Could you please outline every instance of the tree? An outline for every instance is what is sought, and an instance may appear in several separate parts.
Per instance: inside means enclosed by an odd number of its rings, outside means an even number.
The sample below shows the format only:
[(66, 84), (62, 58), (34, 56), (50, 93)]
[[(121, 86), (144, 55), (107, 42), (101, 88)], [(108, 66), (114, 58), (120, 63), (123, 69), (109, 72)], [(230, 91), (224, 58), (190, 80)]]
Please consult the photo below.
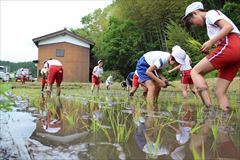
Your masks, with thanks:
[(144, 53), (141, 46), (142, 43), (141, 34), (139, 30), (136, 26), (134, 22), (129, 20), (120, 21), (115, 18), (111, 17), (110, 21), (110, 25), (108, 29), (104, 32), (103, 36), (103, 40), (101, 53), (99, 53), (100, 57), (104, 60), (105, 69), (106, 68), (109, 70), (119, 70), (122, 75), (126, 75), (129, 71), (133, 71), (135, 70), (136, 62), (140, 56)]
[(238, 3), (234, 3), (234, 2), (232, 3), (227, 3), (223, 6), (222, 11), (224, 13), (231, 19), (238, 28), (240, 28), (240, 4)]

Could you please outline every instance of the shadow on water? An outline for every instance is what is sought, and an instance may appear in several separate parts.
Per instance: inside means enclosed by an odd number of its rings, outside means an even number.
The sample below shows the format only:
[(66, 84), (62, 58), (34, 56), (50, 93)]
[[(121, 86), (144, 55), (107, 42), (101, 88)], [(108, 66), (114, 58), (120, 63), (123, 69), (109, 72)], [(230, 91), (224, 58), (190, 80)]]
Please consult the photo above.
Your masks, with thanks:
[[(109, 94), (99, 97), (55, 97), (47, 99), (43, 93), (39, 98), (39, 104), (38, 109), (34, 111), (33, 115), (37, 117), (34, 121), (35, 126), (24, 139), (28, 139), (26, 146), (31, 159), (131, 159), (213, 159), (222, 158), (239, 159), (240, 155), (239, 148), (240, 148), (239, 135), (240, 131), (239, 120), (239, 111), (230, 115), (223, 114), (220, 110), (216, 109), (205, 110), (200, 106), (193, 103), (179, 104), (167, 98), (158, 105), (152, 114), (148, 114), (145, 109), (146, 103), (138, 97), (128, 102), (125, 97), (118, 94), (114, 95)], [(13, 127), (19, 123), (10, 123)], [(15, 101), (20, 104), (20, 98)], [(21, 111), (19, 114), (27, 113)], [(20, 130), (16, 132), (24, 132)]]

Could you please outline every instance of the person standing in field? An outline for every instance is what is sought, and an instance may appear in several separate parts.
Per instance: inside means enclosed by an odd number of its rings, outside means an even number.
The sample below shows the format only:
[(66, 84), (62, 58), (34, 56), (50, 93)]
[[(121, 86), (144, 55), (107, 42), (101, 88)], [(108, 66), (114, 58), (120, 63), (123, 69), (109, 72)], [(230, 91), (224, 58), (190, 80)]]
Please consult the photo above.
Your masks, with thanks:
[(97, 89), (97, 93), (99, 94), (100, 85), (101, 79), (100, 81), (100, 77), (103, 72), (103, 66), (102, 68), (103, 64), (103, 62), (104, 61), (100, 60), (98, 61), (98, 65), (94, 67), (92, 74), (92, 81), (91, 92), (93, 93), (95, 86)]
[[(208, 91), (208, 86), (203, 76), (214, 70), (218, 70), (218, 80), (217, 78), (215, 93), (219, 104), (221, 109), (226, 112), (232, 111), (230, 105), (226, 92), (227, 93), (229, 86), (239, 70), (240, 66), (240, 33), (238, 29), (234, 23), (226, 16), (219, 10), (215, 10), (205, 11), (202, 2), (194, 2), (187, 7), (183, 19), (185, 25), (188, 29), (192, 24), (196, 26), (206, 27), (209, 40), (202, 45), (200, 50), (207, 55), (193, 68), (191, 72), (191, 76), (196, 87), (203, 102), (207, 108), (212, 107), (212, 103)], [(209, 53), (209, 51), (214, 44), (216, 47), (213, 51)]]
[(27, 74), (25, 70), (23, 68), (21, 71), (21, 80), (22, 84), (25, 84), (25, 82)]
[(186, 53), (186, 57), (184, 61), (184, 64), (179, 65), (168, 71), (168, 73), (172, 73), (174, 71), (178, 69), (180, 69), (181, 73), (182, 92), (183, 97), (183, 101), (186, 102), (187, 96), (187, 91), (188, 85), (190, 89), (195, 96), (196, 94), (197, 93), (195, 88), (194, 87), (192, 79), (190, 74), (191, 72), (192, 67), (191, 66), (191, 60), (190, 58)]
[(106, 83), (106, 89), (109, 90), (110, 88), (111, 83), (112, 85), (112, 75), (110, 75), (106, 80), (105, 85)]
[(63, 67), (61, 62), (55, 59), (48, 59), (50, 60), (44, 61), (44, 66), (42, 66), (46, 69), (48, 85), (47, 88), (47, 94), (50, 98), (52, 91), (52, 86), (56, 80), (56, 84), (57, 96), (60, 96), (61, 92), (61, 83), (63, 79)]

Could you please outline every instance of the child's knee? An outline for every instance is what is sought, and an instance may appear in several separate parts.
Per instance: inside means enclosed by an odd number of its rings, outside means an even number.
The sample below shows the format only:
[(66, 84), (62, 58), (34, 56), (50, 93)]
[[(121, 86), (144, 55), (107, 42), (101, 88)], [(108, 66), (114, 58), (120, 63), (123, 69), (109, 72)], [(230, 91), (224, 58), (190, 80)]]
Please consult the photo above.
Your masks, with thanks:
[(225, 95), (225, 93), (222, 89), (217, 88), (215, 91), (215, 95), (218, 97), (222, 97), (220, 96)]
[(203, 86), (201, 87), (197, 87), (197, 91), (201, 94), (203, 92), (208, 90), (208, 87), (207, 86)]

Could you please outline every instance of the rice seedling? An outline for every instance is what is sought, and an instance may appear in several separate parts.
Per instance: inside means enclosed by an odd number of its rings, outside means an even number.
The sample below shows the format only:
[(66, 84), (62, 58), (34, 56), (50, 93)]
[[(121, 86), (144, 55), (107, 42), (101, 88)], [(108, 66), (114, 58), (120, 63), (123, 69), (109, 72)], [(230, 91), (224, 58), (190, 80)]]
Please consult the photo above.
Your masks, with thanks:
[(191, 150), (194, 160), (201, 160), (199, 159), (204, 160), (205, 160), (205, 154), (204, 141), (202, 141), (202, 145), (200, 146), (202, 146), (201, 151), (201, 156), (194, 146), (191, 147)]

